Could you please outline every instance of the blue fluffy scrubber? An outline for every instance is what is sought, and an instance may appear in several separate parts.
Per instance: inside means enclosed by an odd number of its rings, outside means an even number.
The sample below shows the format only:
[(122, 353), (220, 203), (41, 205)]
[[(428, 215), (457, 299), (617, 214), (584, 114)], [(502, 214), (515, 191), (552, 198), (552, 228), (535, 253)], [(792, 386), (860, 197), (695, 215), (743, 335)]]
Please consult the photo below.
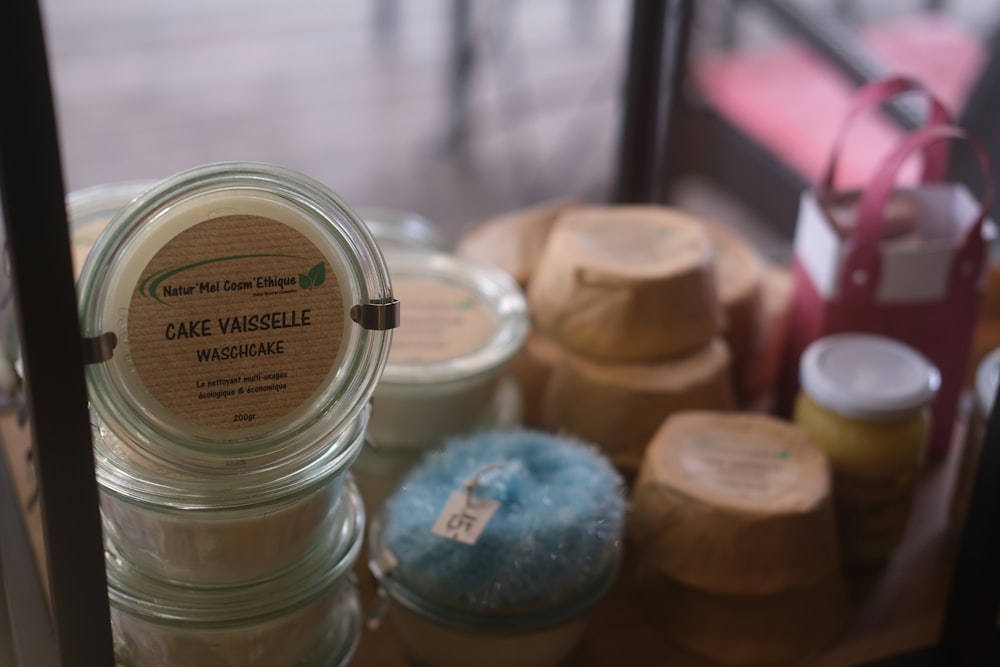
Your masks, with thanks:
[[(391, 553), (395, 562), (391, 576), (414, 594), (437, 605), (483, 613), (529, 611), (569, 604), (606, 587), (615, 574), (626, 506), (621, 476), (595, 448), (561, 437), (529, 431), (484, 432), (450, 442), (441, 452), (429, 455), (406, 479), (384, 507), (376, 548)], [(475, 497), (496, 500), (500, 505), (473, 546), (432, 534), (432, 528), (453, 491), (464, 491), (469, 480), (475, 480)]]

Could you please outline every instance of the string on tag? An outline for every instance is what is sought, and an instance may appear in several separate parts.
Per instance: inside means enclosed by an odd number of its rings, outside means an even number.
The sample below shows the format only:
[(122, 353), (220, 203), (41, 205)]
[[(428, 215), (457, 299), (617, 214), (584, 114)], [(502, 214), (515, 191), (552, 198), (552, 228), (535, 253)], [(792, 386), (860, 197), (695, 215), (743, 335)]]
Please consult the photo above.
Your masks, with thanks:
[(478, 487), (481, 477), (487, 473), (498, 469), (502, 469), (507, 466), (503, 463), (491, 463), (481, 468), (468, 480), (463, 485), (466, 491), (465, 502), (466, 509), (471, 502), (472, 495)]

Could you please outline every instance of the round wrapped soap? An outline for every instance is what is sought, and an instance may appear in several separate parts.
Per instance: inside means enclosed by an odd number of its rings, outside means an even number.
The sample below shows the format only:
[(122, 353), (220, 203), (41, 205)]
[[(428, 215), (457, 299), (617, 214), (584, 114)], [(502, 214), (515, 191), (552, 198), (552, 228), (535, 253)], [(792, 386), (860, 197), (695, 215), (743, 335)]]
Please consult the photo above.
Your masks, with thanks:
[(652, 361), (678, 355), (703, 347), (720, 332), (724, 319), (716, 288), (712, 243), (701, 222), (674, 209), (654, 206), (624, 206), (620, 207), (580, 207), (564, 212), (557, 220), (528, 289), (529, 308), (538, 327), (581, 356), (607, 361)]
[(711, 659), (712, 664), (745, 667), (752, 665), (798, 665), (813, 664), (812, 658), (844, 629), (850, 617), (850, 604), (847, 586), (839, 573), (833, 572), (815, 583), (798, 588), (790, 588), (767, 595), (726, 595), (698, 590), (677, 582), (667, 576), (641, 588), (643, 607), (652, 624), (671, 642), (695, 654)]
[(578, 204), (571, 199), (559, 199), (508, 212), (480, 223), (461, 236), (456, 245), (456, 253), (462, 257), (495, 266), (506, 271), (523, 287), (527, 287), (543, 252), (553, 225), (561, 213)]
[[(556, 436), (530, 431), (484, 432), (450, 442), (442, 451), (427, 456), (388, 500), (373, 532), (369, 551), (374, 562), (390, 563), (380, 578), (393, 598), (406, 597), (422, 611), (439, 619), (454, 611), (459, 618), (499, 614), (510, 618), (521, 614), (526, 624), (538, 624), (541, 616), (553, 623), (581, 613), (598, 600), (616, 576), (625, 509), (622, 480), (611, 464), (592, 447)], [(448, 527), (445, 536), (434, 528), (442, 523)], [(480, 510), (493, 506), (489, 517)]]
[(565, 432), (594, 443), (621, 469), (632, 472), (638, 469), (648, 444), (664, 420), (672, 414), (693, 409), (726, 411), (734, 408), (730, 377), (730, 355), (726, 343), (719, 337), (703, 347), (685, 355), (661, 361), (642, 363), (603, 363), (567, 354), (556, 364), (547, 383), (542, 402), (542, 424), (550, 430)]
[(768, 595), (793, 588), (810, 586), (839, 569), (839, 555), (830, 486), (830, 469), (824, 452), (805, 431), (791, 423), (765, 415), (701, 411), (674, 414), (662, 426), (647, 447), (633, 494), (628, 534), (638, 556), (636, 573), (645, 588), (666, 577), (701, 591), (734, 595)]
[(530, 428), (540, 428), (544, 426), (542, 408), (545, 392), (554, 370), (566, 354), (563, 349), (554, 339), (537, 329), (533, 329), (528, 334), (521, 349), (512, 359), (506, 370), (517, 383), (521, 391), (523, 403), (523, 424)]
[(759, 321), (763, 294), (762, 287), (765, 265), (762, 257), (750, 243), (736, 232), (717, 224), (706, 221), (704, 227), (713, 242), (715, 274), (718, 296), (725, 314), (724, 336), (732, 355), (733, 369), (737, 374), (754, 358), (755, 330)]
[(785, 345), (790, 327), (794, 284), (791, 269), (770, 265), (766, 270), (762, 286), (762, 305), (753, 339), (752, 355), (736, 370), (735, 391), (746, 406), (753, 408), (766, 408), (769, 401), (773, 400), (785, 352)]

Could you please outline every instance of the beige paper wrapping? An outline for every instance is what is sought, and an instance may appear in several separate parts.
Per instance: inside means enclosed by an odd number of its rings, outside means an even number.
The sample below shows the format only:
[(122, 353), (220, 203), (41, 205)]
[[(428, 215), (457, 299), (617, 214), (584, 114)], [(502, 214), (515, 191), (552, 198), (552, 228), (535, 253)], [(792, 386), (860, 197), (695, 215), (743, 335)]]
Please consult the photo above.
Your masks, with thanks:
[(620, 469), (637, 470), (647, 445), (668, 415), (685, 410), (730, 410), (734, 406), (729, 377), (729, 353), (724, 340), (717, 338), (693, 353), (656, 363), (610, 364), (566, 354), (554, 369), (544, 394), (542, 422), (547, 429), (569, 433), (597, 445)]
[(542, 407), (545, 391), (554, 368), (557, 366), (564, 354), (562, 348), (552, 339), (536, 329), (530, 332), (518, 354), (514, 356), (508, 366), (507, 371), (516, 381), (520, 387), (523, 406), (523, 424), (534, 429), (543, 427)]
[(765, 270), (765, 263), (757, 251), (746, 241), (735, 233), (715, 224), (705, 222), (705, 228), (713, 243), (715, 250), (714, 261), (716, 282), (719, 298), (725, 314), (724, 336), (730, 348), (734, 376), (738, 377), (753, 358), (757, 331), (761, 317), (763, 294), (762, 284)]
[(669, 208), (650, 206), (582, 207), (564, 212), (556, 222), (528, 290), (530, 310), (537, 325), (579, 355), (602, 360), (628, 362), (661, 360), (703, 347), (722, 329), (723, 315), (716, 291), (710, 239), (699, 221)]
[(740, 413), (687, 412), (670, 417), (658, 431), (646, 451), (633, 492), (628, 535), (637, 557), (637, 572), (642, 579), (666, 576), (699, 590), (736, 595), (764, 595), (814, 584), (837, 569), (839, 561), (829, 468), (825, 453), (796, 425), (768, 416)]
[(809, 657), (815, 655), (839, 636), (846, 626), (851, 611), (848, 594), (840, 574), (832, 573), (813, 585), (764, 596), (741, 596), (713, 594), (688, 587), (664, 575), (641, 581), (641, 594), (649, 620), (674, 644), (724, 665), (739, 667), (810, 664)]
[(790, 323), (793, 283), (790, 271), (782, 267), (768, 267), (762, 282), (762, 305), (753, 336), (753, 353), (737, 370), (735, 385), (742, 402), (748, 406), (766, 406), (767, 401), (774, 394), (784, 358)]
[(553, 224), (560, 213), (576, 205), (575, 200), (561, 199), (505, 213), (477, 225), (462, 236), (456, 244), (456, 255), (501, 268), (511, 274), (523, 288), (527, 286), (543, 251)]

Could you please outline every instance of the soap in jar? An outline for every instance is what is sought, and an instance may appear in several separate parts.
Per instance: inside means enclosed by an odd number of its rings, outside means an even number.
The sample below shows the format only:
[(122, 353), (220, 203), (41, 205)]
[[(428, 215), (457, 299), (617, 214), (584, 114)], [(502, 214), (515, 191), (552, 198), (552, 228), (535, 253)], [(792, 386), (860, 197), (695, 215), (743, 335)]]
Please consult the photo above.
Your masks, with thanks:
[(387, 501), (372, 530), (369, 543), (370, 566), (389, 597), (396, 627), (413, 661), (434, 667), (455, 667), (465, 665), (540, 667), (560, 664), (578, 644), (586, 625), (586, 612), (603, 596), (617, 575), (625, 506), (621, 477), (593, 447), (555, 436), (527, 431), (483, 433), (452, 441), (442, 452), (428, 455)]
[(829, 457), (834, 479), (833, 489), (843, 560), (851, 565), (878, 564), (889, 557), (905, 533), (928, 433), (929, 409), (942, 380), (937, 369), (919, 353), (899, 341), (871, 334), (851, 333), (823, 337), (806, 348), (800, 364), (801, 390), (795, 404), (795, 421), (823, 447)]
[(348, 664), (360, 635), (360, 612), (357, 594), (350, 572), (361, 550), (365, 518), (360, 496), (352, 483), (348, 484), (333, 524), (292, 567), (263, 580), (247, 584), (204, 586), (166, 581), (137, 568), (122, 554), (109, 548), (106, 560), (116, 661), (126, 667), (300, 667), (328, 667)]

